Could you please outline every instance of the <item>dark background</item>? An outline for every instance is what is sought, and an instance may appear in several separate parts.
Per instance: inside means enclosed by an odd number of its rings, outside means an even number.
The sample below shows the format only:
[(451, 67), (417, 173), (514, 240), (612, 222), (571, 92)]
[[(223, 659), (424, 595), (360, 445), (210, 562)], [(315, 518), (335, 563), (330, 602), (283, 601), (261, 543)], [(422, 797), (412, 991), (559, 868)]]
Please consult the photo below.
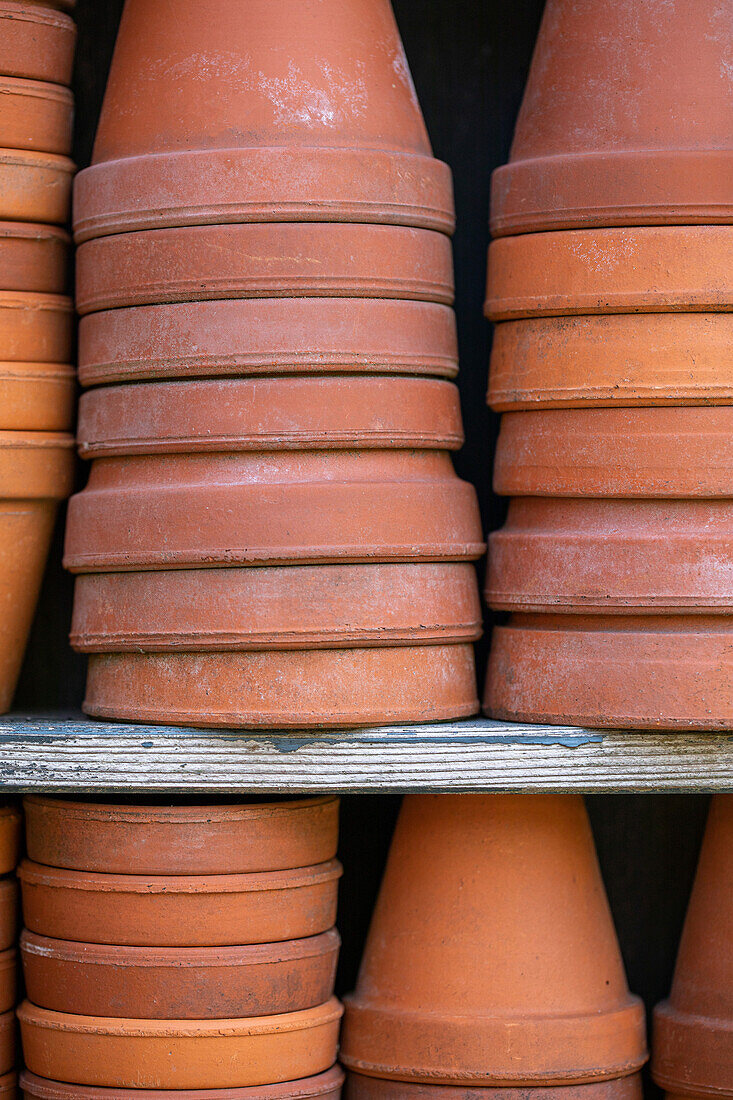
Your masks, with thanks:
[[(486, 530), (501, 525), (505, 505), (491, 493), (491, 466), (498, 419), (484, 405), (491, 329), (482, 317), (488, 225), (489, 182), (492, 169), (506, 160), (542, 8), (542, 0), (394, 0), (395, 9), (436, 156), (450, 163), (455, 177), (458, 226), (455, 238), (457, 310), (461, 351), (460, 385), (467, 442), (456, 462), (459, 473), (477, 486)], [(704, 822), (707, 799), (701, 796), (649, 795), (595, 796), (588, 799), (601, 861), (632, 988), (651, 1006), (667, 993)], [(354, 986), (360, 953), (399, 804), (399, 797), (374, 794), (344, 798), (342, 821), (342, 859), (345, 865), (339, 923), (344, 943), (339, 979), (340, 993)], [(72, 585), (60, 568), (61, 537), (58, 533), (17, 697), (17, 709), (78, 709), (83, 694), (84, 662), (70, 651), (66, 639), (70, 617)], [(79, 41), (75, 77), (77, 116), (75, 159), (80, 168), (87, 166), (123, 0), (78, 0)], [(483, 675), (487, 640), (479, 648), (479, 675)]]

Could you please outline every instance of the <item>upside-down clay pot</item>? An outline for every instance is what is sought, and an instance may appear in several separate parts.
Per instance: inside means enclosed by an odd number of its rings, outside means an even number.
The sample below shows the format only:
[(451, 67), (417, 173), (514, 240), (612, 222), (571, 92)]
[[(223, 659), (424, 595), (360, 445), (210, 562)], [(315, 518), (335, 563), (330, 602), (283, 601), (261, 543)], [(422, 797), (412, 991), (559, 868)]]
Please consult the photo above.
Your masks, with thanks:
[(6, 149), (20, 149), (66, 156), (71, 151), (74, 100), (72, 93), (68, 88), (52, 83), (1, 76), (0, 81), (0, 146)]
[(13, 945), (17, 938), (19, 906), (19, 900), (17, 883), (15, 877), (7, 877), (0, 880), (0, 951), (5, 951)]
[(457, 479), (448, 453), (433, 451), (338, 451), (269, 452), (142, 456), (102, 459), (93, 463), (87, 488), (70, 500), (64, 563), (73, 573), (226, 564), (286, 564), (477, 559), (483, 551), (482, 536), (474, 487)]
[(334, 997), (321, 1006), (290, 1013), (255, 1018), (194, 1021), (169, 1021), (104, 1018), (60, 1013), (36, 1007), (27, 1001), (18, 1009), (25, 1061), (29, 1070), (40, 1077), (64, 1080), (91, 1086), (162, 1089), (215, 1089), (261, 1085), (294, 1080), (324, 1072), (335, 1063), (342, 1006)]
[(12, 1071), (15, 1067), (17, 1058), (16, 1049), (16, 1042), (17, 1028), (15, 1011), (12, 1010), (0, 1015), (0, 1074), (4, 1076)]
[(222, 1019), (273, 1015), (313, 1007), (324, 1003), (332, 995), (340, 939), (334, 928), (320, 935), (274, 944), (222, 947), (182, 947), (164, 948), (112, 946), (61, 941), (24, 932), (21, 943), (26, 994), (33, 1004), (44, 1008), (86, 1016), (168, 1019)]
[(79, 379), (86, 386), (111, 382), (258, 374), (333, 373), (429, 374), (454, 378), (459, 368), (455, 316), (451, 308), (435, 303), (400, 300), (347, 298), (270, 298), (221, 300), (107, 310), (82, 318), (79, 330)]
[(75, 23), (66, 13), (52, 10), (35, 0), (0, 0), (0, 77), (18, 77), (67, 86), (71, 81), (76, 34)]
[(587, 229), (530, 234), (498, 239), (490, 244), (486, 312), (489, 319), (497, 321), (527, 317), (584, 314), (693, 311), (730, 311), (733, 307), (733, 281), (730, 274), (733, 251), (733, 225), (675, 226), (667, 225), (636, 228)]
[(726, 313), (660, 313), (538, 318), (506, 322), (494, 327), (488, 395), (489, 404), (498, 411), (544, 407), (582, 407), (588, 405), (661, 405), (719, 403), (733, 403), (733, 315)]
[(297, 1081), (241, 1088), (190, 1090), (158, 1090), (87, 1087), (39, 1078), (25, 1070), (21, 1075), (20, 1082), (25, 1100), (340, 1100), (344, 1075), (339, 1066), (335, 1065), (329, 1071)]
[(682, 0), (670, 8), (661, 0), (641, 5), (632, 0), (595, 0), (580, 6), (571, 0), (550, 0), (545, 10), (512, 147), (510, 163), (494, 173), (492, 192), (492, 229), (495, 234), (524, 233), (563, 227), (733, 221), (733, 155), (729, 141), (732, 119), (727, 64), (730, 28), (727, 11), (712, 0)]
[(51, 432), (69, 431), (73, 428), (76, 384), (74, 367), (59, 364), (32, 362), (0, 362), (0, 430), (40, 431)]
[(17, 1002), (17, 985), (18, 955), (14, 946), (0, 953), (0, 1012), (4, 1013), (13, 1009)]
[(57, 504), (69, 494), (73, 481), (73, 437), (55, 433), (2, 431), (0, 435), (0, 609), (0, 713), (6, 711), (11, 703), (34, 611), (52, 535)]
[(472, 716), (477, 710), (473, 648), (470, 644), (252, 652), (99, 654), (90, 657), (83, 710), (91, 716), (207, 727), (258, 728), (333, 728), (435, 721)]
[(655, 497), (730, 497), (733, 480), (733, 407), (604, 408), (518, 412), (507, 413), (502, 419), (494, 467), (494, 488), (497, 493), (510, 496)]
[(331, 795), (287, 801), (229, 805), (119, 805), (30, 796), (24, 799), (27, 851), (31, 861), (53, 867), (116, 874), (189, 875), (241, 874), (293, 869), (326, 862), (337, 855), (339, 800)]
[(730, 856), (733, 839), (733, 795), (720, 795), (713, 798), (695, 880), (683, 931), (669, 1000), (657, 1006), (654, 1016), (654, 1055), (652, 1070), (655, 1082), (672, 1094), (728, 1097), (733, 1094), (733, 873)]
[(467, 563), (386, 564), (173, 570), (127, 573), (89, 574), (76, 578), (71, 638), (72, 647), (82, 652), (195, 652), (237, 650), (331, 648), (471, 642), (481, 635), (482, 619), (475, 568)]
[(43, 295), (0, 291), (0, 375), (11, 369), (20, 370), (25, 368), (10, 368), (8, 364), (67, 364), (71, 362), (74, 321), (73, 301), (69, 298), (56, 295)]
[(639, 500), (553, 499), (524, 497), (511, 500), (505, 527), (490, 536), (489, 566), (485, 597), (496, 610), (621, 614), (636, 610), (651, 613), (708, 613), (733, 607), (733, 503), (729, 500)]
[(120, 875), (75, 871), (46, 867), (26, 860), (19, 869), (25, 923), (29, 931), (53, 938), (89, 943), (129, 946), (198, 947), (269, 943), (317, 935), (334, 926), (337, 888), (342, 867), (333, 860), (313, 866), (281, 871), (233, 875), (185, 876)]
[(348, 1100), (643, 1100), (641, 1077), (637, 1074), (616, 1079), (588, 1084), (570, 1084), (554, 1086), (494, 1087), (479, 1086), (474, 1087), (427, 1084), (383, 1079), (350, 1072), (347, 1077), (344, 1096)]
[(69, 216), (74, 163), (67, 157), (50, 153), (15, 149), (0, 148), (0, 220), (7, 220), (56, 224), (65, 224)]
[(451, 179), (447, 166), (434, 160), (389, 0), (309, 0), (275, 7), (267, 0), (254, 0), (234, 8), (224, 0), (131, 0), (123, 13), (95, 144), (92, 167), (81, 174), (75, 201), (75, 229), (79, 239), (144, 228), (218, 222), (302, 220), (418, 225), (451, 233), (454, 221)]
[(484, 699), (484, 711), (493, 718), (516, 721), (595, 727), (641, 729), (728, 730), (733, 722), (733, 627), (729, 616), (675, 615), (597, 616), (589, 615), (521, 614), (494, 629)]
[(184, 227), (118, 234), (85, 242), (76, 251), (76, 300), (80, 315), (113, 308), (204, 300), (258, 297), (359, 297), (413, 299), (450, 305), (453, 300), (453, 272), (450, 238), (434, 231), (398, 226), (299, 223), (295, 224), (236, 224)]
[(7, 874), (15, 870), (20, 858), (20, 853), (22, 830), (22, 817), (18, 810), (11, 806), (2, 806), (0, 810), (0, 874)]
[(68, 282), (69, 238), (65, 231), (54, 226), (14, 222), (0, 222), (0, 278), (3, 290), (49, 294), (62, 294), (66, 291)]
[(356, 992), (347, 999), (340, 1057), (346, 1068), (368, 1076), (425, 1083), (473, 1086), (582, 1084), (634, 1074), (646, 1059), (643, 1006), (629, 994), (583, 799), (574, 795), (406, 795), (363, 956)]

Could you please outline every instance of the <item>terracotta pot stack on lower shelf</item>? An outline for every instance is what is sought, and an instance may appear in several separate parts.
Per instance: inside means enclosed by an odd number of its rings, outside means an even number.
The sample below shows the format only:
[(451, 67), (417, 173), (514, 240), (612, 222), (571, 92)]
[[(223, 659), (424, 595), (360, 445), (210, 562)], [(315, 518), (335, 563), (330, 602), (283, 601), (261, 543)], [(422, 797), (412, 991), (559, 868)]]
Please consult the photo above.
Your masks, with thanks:
[(330, 796), (289, 802), (215, 806), (125, 805), (87, 804), (32, 797), (26, 800), (28, 858), (20, 869), (25, 927), (20, 946), (28, 998), (18, 1011), (26, 1070), (21, 1083), (27, 1098), (93, 1097), (110, 1088), (116, 1096), (181, 1096), (225, 1098), (286, 1100), (339, 1097), (342, 1075), (335, 1066), (341, 1006), (332, 994), (340, 939), (334, 927), (340, 866), (336, 860), (339, 802)]
[(340, 1059), (350, 1072), (346, 1095), (353, 1100), (445, 1098), (520, 1099), (536, 1087), (556, 1100), (640, 1100), (639, 1070), (646, 1059), (644, 1013), (640, 1000), (630, 995), (582, 798), (570, 795), (440, 795), (406, 795), (364, 953), (356, 992), (347, 999)]
[(15, 1100), (17, 1085), (16, 1066), (18, 1061), (17, 1030), (15, 1012), (18, 996), (18, 960), (17, 943), (19, 903), (17, 882), (14, 873), (20, 858), (22, 822), (20, 812), (11, 806), (2, 806), (0, 810), (0, 1099), (5, 1100)]
[(494, 609), (513, 613), (495, 632), (485, 698), (486, 711), (494, 717), (582, 725), (639, 728), (721, 729), (733, 723), (733, 286), (733, 163), (727, 17), (713, 0), (645, 4), (548, 0), (509, 163), (494, 178), (487, 312), (496, 323), (489, 393), (492, 408), (504, 413), (495, 468), (495, 490), (512, 498), (505, 528), (491, 537), (487, 598)]
[(0, 713), (10, 708), (38, 595), (58, 503), (71, 493), (73, 464), (73, 416), (75, 373), (71, 363), (73, 307), (68, 294), (70, 240), (62, 226), (69, 217), (73, 165), (70, 159), (74, 101), (69, 87), (76, 35), (75, 24), (68, 13), (36, 0), (0, 0), (0, 608)]
[(296, 5), (208, 0), (126, 0), (91, 167), (80, 175), (75, 200), (81, 381), (80, 450), (93, 461), (88, 487), (71, 502), (65, 561), (78, 578), (71, 641), (90, 657), (85, 711), (96, 716), (210, 726), (284, 727), (353, 725), (466, 717), (477, 708), (472, 643), (480, 634), (480, 611), (473, 562), (483, 551), (475, 491), (456, 477), (449, 454), (463, 443), (458, 395), (451, 242), (454, 215), (450, 171), (432, 156), (389, 0), (304, 0)]

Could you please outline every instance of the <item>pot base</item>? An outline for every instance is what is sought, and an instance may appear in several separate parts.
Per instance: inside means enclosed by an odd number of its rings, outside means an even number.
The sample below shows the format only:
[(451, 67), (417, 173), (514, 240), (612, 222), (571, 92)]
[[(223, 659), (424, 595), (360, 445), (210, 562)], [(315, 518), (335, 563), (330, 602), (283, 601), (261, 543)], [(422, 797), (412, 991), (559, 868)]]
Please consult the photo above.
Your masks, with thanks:
[(517, 1087), (464, 1086), (436, 1085), (381, 1079), (350, 1072), (347, 1076), (344, 1100), (642, 1100), (641, 1076), (637, 1074), (613, 1080), (580, 1085)]

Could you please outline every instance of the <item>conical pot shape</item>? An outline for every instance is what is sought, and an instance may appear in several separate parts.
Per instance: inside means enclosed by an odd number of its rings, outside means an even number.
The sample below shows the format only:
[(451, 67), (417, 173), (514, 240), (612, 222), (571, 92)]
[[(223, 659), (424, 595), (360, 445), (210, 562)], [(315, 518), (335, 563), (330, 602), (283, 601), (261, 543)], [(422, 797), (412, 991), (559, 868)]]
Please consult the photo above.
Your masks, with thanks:
[(32, 0), (0, 0), (0, 76), (9, 76), (68, 85), (71, 80), (76, 34), (75, 22), (65, 13), (52, 10)]
[(199, 222), (296, 220), (378, 222), (426, 225), (450, 232), (454, 224), (450, 171), (434, 161), (389, 0), (254, 0), (235, 9), (224, 0), (128, 0), (121, 23), (94, 150), (94, 166), (81, 175), (76, 201), (76, 229), (80, 238), (157, 225), (181, 225)]
[(81, 315), (112, 308), (244, 297), (358, 297), (411, 299), (451, 305), (453, 298), (453, 274), (451, 244), (447, 236), (427, 230), (391, 225), (289, 224), (243, 224), (187, 227), (118, 234), (83, 243), (76, 252), (76, 300)]
[(516, 498), (510, 503), (506, 526), (491, 535), (486, 595), (491, 607), (505, 610), (619, 614), (633, 610), (650, 613), (709, 612), (733, 607), (733, 507), (730, 500), (691, 501), (677, 500), (617, 500)]
[(642, 1100), (643, 1095), (640, 1076), (636, 1074), (617, 1079), (589, 1084), (570, 1084), (554, 1086), (518, 1087), (457, 1086), (414, 1083), (369, 1077), (352, 1072), (348, 1074), (344, 1093), (346, 1100)]
[(17, 992), (18, 956), (16, 949), (12, 947), (0, 953), (0, 1012), (4, 1013), (14, 1009), (18, 999)]
[(673, 226), (592, 229), (530, 234), (500, 239), (490, 244), (486, 316), (496, 321), (526, 317), (615, 313), (733, 310), (733, 281), (730, 274), (733, 257), (733, 226)]
[(307, 1077), (327, 1070), (335, 1063), (341, 1007), (335, 997), (321, 1006), (293, 1013), (240, 1020), (180, 1021), (124, 1020), (57, 1013), (37, 1008), (27, 1001), (18, 1009), (25, 1060), (29, 1071), (42, 1077), (65, 1080), (82, 1078), (81, 1084), (92, 1086), (161, 1089), (215, 1089), (262, 1085)]
[(346, 1067), (371, 1076), (450, 1085), (515, 1085), (580, 1083), (624, 1076), (637, 1070), (646, 1059), (643, 1008), (637, 998), (630, 997), (582, 798), (568, 795), (440, 795), (405, 796), (364, 954), (356, 992), (348, 998), (340, 1058)]
[(724, 1097), (733, 1095), (733, 872), (730, 856), (733, 839), (733, 795), (718, 795), (713, 798), (695, 880), (683, 931), (669, 1000), (658, 1006), (654, 1016), (655, 1035), (653, 1073), (655, 1081), (669, 1092), (689, 1095), (700, 1093)]
[(83, 710), (92, 716), (204, 727), (260, 728), (328, 728), (426, 722), (472, 716), (477, 710), (473, 648), (466, 644), (234, 653), (114, 654), (90, 657)]
[(70, 298), (52, 295), (40, 295), (0, 291), (0, 370), (4, 370), (7, 363), (40, 363), (65, 364), (71, 361), (74, 324), (73, 302)]
[(17, 1059), (16, 1045), (17, 1027), (15, 1011), (12, 1010), (0, 1016), (0, 1075), (8, 1074), (14, 1069)]
[(22, 816), (16, 808), (11, 806), (3, 806), (0, 810), (0, 874), (4, 875), (15, 870), (20, 858), (20, 851), (22, 832)]
[(306, 1009), (322, 1004), (332, 995), (340, 940), (335, 929), (320, 935), (282, 943), (235, 947), (182, 948), (118, 947), (54, 940), (24, 931), (21, 943), (26, 995), (36, 1006), (77, 1015), (161, 1019), (220, 1019), (265, 1016)]
[(76, 376), (73, 367), (59, 364), (32, 362), (0, 362), (0, 430), (59, 432), (73, 429), (76, 385)]
[(337, 1065), (324, 1073), (305, 1079), (273, 1085), (263, 1085), (250, 1088), (190, 1090), (158, 1090), (86, 1087), (40, 1078), (26, 1071), (22, 1072), (20, 1081), (25, 1100), (312, 1100), (340, 1100), (344, 1074)]
[(19, 897), (17, 883), (14, 877), (7, 877), (0, 880), (0, 951), (6, 950), (14, 944), (17, 938), (18, 929)]
[(334, 860), (316, 866), (257, 874), (197, 876), (139, 876), (83, 872), (52, 868), (25, 861), (18, 872), (22, 887), (23, 913), (27, 929), (40, 935), (80, 942), (127, 946), (208, 947), (277, 942), (317, 935), (331, 928), (335, 921), (337, 887), (342, 867)]
[(729, 616), (663, 616), (514, 615), (508, 624), (494, 628), (483, 709), (492, 717), (503, 720), (595, 727), (641, 729), (728, 730), (733, 722), (733, 626)]
[(520, 233), (564, 227), (733, 221), (733, 151), (730, 138), (733, 123), (729, 79), (730, 12), (712, 0), (683, 0), (670, 8), (661, 0), (640, 5), (633, 0), (550, 0), (545, 11), (512, 146), (510, 164), (495, 172), (492, 191), (492, 228), (495, 234)]
[(675, 407), (555, 410), (508, 413), (502, 419), (494, 467), (494, 488), (497, 493), (512, 496), (651, 497), (655, 498), (730, 497), (733, 480), (733, 407)]
[(0, 275), (3, 290), (47, 294), (63, 294), (68, 288), (69, 239), (65, 231), (53, 226), (16, 222), (0, 222)]
[(94, 390), (82, 396), (77, 437), (82, 458), (116, 455), (228, 450), (370, 448), (408, 447), (456, 450), (464, 443), (458, 389), (454, 384), (436, 379), (332, 376), (206, 380), (109, 387)]
[(118, 309), (96, 313), (82, 319), (79, 330), (79, 377), (83, 386), (115, 382), (238, 375), (348, 372), (352, 373), (421, 374), (454, 377), (459, 369), (455, 316), (451, 308), (434, 303), (380, 299), (338, 298), (284, 298), (276, 299), (238, 299)]
[(476, 641), (481, 633), (482, 619), (475, 568), (467, 563), (391, 564), (238, 568), (95, 574), (77, 577), (70, 639), (73, 647), (82, 652), (193, 652), (239, 650), (331, 648)]
[(733, 315), (726, 313), (663, 313), (528, 319), (503, 323), (495, 327), (492, 349), (488, 401), (496, 411), (541, 407), (625, 406), (721, 403), (733, 403)]
[(474, 488), (456, 477), (448, 453), (428, 451), (311, 451), (202, 454), (101, 459), (93, 464), (87, 488), (70, 501), (64, 563), (73, 572), (82, 572), (224, 564), (266, 564), (476, 559), (484, 550)]
[(66, 156), (71, 150), (74, 100), (70, 90), (57, 84), (11, 77), (0, 77), (0, 147), (9, 150), (19, 149)]
[(119, 805), (30, 796), (24, 799), (27, 853), (31, 861), (58, 868), (119, 874), (190, 875), (240, 874), (292, 869), (327, 862), (337, 854), (339, 800), (331, 796), (235, 805)]
[(66, 224), (70, 212), (72, 181), (75, 165), (66, 156), (15, 149), (0, 148), (0, 220), (62, 224)]

